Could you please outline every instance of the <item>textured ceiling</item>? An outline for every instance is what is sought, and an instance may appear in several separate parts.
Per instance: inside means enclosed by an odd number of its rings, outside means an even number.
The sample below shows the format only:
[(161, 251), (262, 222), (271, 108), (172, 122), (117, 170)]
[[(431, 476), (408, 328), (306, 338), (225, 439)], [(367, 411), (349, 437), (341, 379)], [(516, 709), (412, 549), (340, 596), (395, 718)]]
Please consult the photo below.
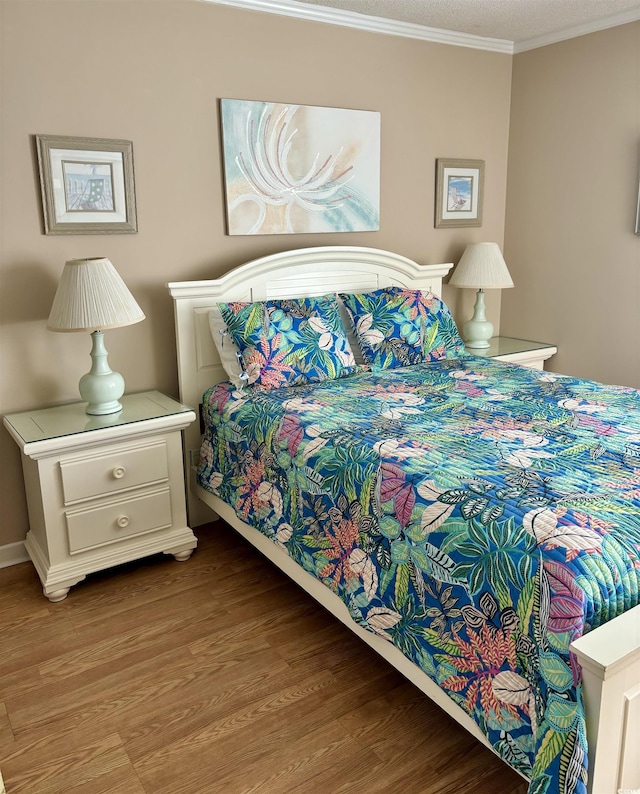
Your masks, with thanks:
[(297, 0), (306, 5), (337, 9), (429, 27), (456, 31), (483, 37), (503, 39), (517, 43), (591, 25), (628, 12), (636, 18), (640, 18), (640, 0)]

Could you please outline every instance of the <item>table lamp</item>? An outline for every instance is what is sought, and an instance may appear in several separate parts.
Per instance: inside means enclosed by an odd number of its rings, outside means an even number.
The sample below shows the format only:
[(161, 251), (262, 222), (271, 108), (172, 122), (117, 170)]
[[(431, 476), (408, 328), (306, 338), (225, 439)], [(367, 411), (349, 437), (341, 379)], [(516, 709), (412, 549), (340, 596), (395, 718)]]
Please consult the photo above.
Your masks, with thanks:
[(490, 242), (470, 243), (466, 248), (449, 282), (451, 286), (462, 288), (474, 288), (478, 290), (472, 319), (463, 324), (463, 337), (466, 347), (473, 349), (489, 348), (489, 341), (493, 335), (493, 324), (485, 318), (485, 289), (494, 289), (509, 288), (514, 286), (500, 248), (497, 243)]
[(115, 413), (121, 410), (122, 406), (119, 400), (124, 393), (124, 379), (120, 374), (112, 371), (108, 365), (103, 330), (129, 325), (142, 321), (146, 317), (108, 258), (100, 258), (73, 259), (66, 262), (53, 302), (47, 326), (49, 330), (61, 332), (90, 331), (92, 339), (91, 370), (80, 379), (79, 388), (81, 397), (87, 402), (86, 413), (92, 415), (103, 415)]

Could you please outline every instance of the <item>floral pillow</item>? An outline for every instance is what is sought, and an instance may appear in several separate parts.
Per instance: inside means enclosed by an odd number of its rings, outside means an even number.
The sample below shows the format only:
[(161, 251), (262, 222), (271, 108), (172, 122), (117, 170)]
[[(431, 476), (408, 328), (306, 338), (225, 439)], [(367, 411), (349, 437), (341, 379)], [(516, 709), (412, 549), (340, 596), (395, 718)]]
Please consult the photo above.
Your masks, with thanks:
[(218, 303), (220, 310), (230, 335), (240, 350), (247, 383), (270, 389), (338, 378), (351, 374), (356, 371), (356, 363), (341, 320), (335, 296), (323, 296), (295, 300), (285, 299), (251, 303)]
[(464, 353), (464, 345), (448, 308), (442, 301), (430, 292), (404, 289), (400, 287), (386, 287), (367, 294), (341, 294), (360, 344), (365, 362), (380, 370), (446, 358), (454, 358)]

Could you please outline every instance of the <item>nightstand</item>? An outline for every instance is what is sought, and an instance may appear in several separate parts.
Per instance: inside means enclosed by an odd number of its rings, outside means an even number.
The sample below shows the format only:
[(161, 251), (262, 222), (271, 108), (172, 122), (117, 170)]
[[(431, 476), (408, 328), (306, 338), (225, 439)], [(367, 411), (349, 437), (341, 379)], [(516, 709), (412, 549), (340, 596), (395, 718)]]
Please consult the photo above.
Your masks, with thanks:
[(44, 595), (54, 602), (63, 600), (71, 587), (93, 572), (159, 552), (171, 554), (178, 560), (188, 560), (198, 541), (187, 525), (181, 431), (196, 419), (195, 413), (188, 407), (156, 391), (124, 395), (120, 412), (103, 416), (88, 416), (83, 402), (4, 416), (4, 425), (21, 449), (30, 523), (25, 546), (42, 582)]
[(489, 349), (466, 349), (467, 353), (489, 357), (535, 369), (544, 369), (544, 362), (558, 351), (554, 345), (527, 340), (500, 336), (491, 339)]

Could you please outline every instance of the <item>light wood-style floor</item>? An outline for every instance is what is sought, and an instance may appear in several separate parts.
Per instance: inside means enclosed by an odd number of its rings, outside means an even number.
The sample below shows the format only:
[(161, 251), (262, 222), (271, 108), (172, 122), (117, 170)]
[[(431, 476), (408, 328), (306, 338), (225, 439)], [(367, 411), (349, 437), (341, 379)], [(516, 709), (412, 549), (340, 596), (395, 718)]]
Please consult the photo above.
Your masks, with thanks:
[(0, 571), (0, 767), (8, 794), (187, 794), (379, 792), (383, 794), (525, 794), (524, 782), (271, 565), (222, 522), (199, 528), (200, 549), (184, 564), (162, 555), (92, 576), (72, 589), (67, 600), (53, 605), (44, 598), (30, 562)]

